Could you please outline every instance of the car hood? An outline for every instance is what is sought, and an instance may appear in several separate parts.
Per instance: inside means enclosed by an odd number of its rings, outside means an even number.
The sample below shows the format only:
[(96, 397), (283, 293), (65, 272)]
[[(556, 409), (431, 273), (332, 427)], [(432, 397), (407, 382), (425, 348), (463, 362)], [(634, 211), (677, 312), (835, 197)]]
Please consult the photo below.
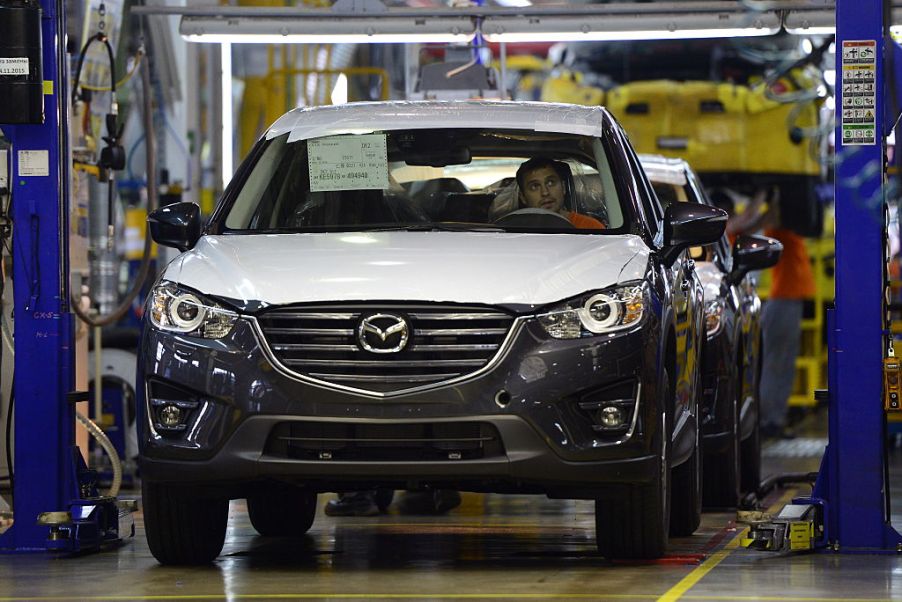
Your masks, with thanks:
[(178, 257), (166, 270), (163, 277), (206, 294), (229, 299), (242, 306), (319, 302), (376, 301), (413, 301), (538, 306), (573, 297), (585, 292), (644, 277), (649, 250), (641, 238), (631, 235), (516, 234), (510, 233), (389, 231), (383, 232), (223, 235), (202, 237), (194, 249)]

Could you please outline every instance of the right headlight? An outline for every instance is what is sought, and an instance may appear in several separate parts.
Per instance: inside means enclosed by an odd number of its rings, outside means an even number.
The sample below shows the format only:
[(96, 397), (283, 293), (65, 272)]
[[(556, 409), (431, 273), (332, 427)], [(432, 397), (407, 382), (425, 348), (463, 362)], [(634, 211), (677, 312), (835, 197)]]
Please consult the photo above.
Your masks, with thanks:
[(196, 293), (182, 289), (170, 282), (163, 282), (151, 290), (150, 315), (152, 324), (161, 329), (209, 339), (220, 339), (230, 333), (238, 317), (235, 312), (228, 310)]
[(645, 305), (645, 290), (643, 285), (616, 287), (593, 293), (565, 303), (548, 312), (537, 316), (539, 322), (551, 337), (561, 339), (571, 339), (607, 333), (631, 327), (641, 320)]

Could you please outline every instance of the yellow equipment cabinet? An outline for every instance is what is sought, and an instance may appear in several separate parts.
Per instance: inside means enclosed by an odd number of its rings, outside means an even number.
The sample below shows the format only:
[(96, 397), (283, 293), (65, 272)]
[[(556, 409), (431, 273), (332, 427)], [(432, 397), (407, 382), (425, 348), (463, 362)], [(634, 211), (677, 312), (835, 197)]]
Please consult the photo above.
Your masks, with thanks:
[(819, 101), (785, 104), (766, 98), (764, 84), (752, 87), (712, 82), (679, 82), (661, 80), (635, 82), (619, 86), (607, 92), (606, 105), (625, 128), (638, 152), (659, 154), (687, 160), (699, 174), (761, 174), (799, 176), (819, 176), (820, 166), (803, 133), (818, 124)]
[(544, 80), (541, 91), (541, 100), (547, 102), (556, 102), (578, 104), (592, 106), (605, 104), (605, 92), (600, 88), (585, 84), (580, 73), (574, 71), (564, 70)]
[(746, 106), (747, 88), (731, 85), (706, 82), (677, 82), (661, 80), (636, 82), (617, 87), (609, 91), (606, 105), (625, 128), (638, 152), (659, 154), (670, 157), (686, 159), (698, 173), (744, 171), (748, 163)]

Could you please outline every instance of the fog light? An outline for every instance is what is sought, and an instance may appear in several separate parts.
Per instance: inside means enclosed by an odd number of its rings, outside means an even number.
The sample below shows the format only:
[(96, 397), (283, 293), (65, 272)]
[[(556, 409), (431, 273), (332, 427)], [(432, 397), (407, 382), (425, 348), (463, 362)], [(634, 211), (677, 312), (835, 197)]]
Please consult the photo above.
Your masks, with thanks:
[(177, 427), (181, 423), (183, 415), (183, 411), (175, 405), (169, 404), (162, 408), (159, 413), (160, 422), (164, 427), (173, 428)]
[(623, 426), (624, 422), (624, 412), (619, 407), (613, 406), (608, 406), (601, 409), (599, 413), (598, 419), (601, 425), (606, 428), (617, 428)]

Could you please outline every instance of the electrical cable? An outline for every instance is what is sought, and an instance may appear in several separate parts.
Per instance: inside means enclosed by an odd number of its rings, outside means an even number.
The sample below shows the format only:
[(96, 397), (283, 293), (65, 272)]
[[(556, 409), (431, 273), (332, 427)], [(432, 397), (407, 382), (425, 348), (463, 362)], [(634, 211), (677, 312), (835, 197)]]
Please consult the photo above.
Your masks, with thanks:
[(77, 411), (75, 414), (78, 421), (87, 429), (89, 433), (95, 437), (100, 445), (110, 458), (113, 472), (112, 482), (109, 490), (104, 495), (111, 497), (116, 497), (121, 487), (122, 479), (122, 463), (114, 446), (110, 440), (100, 427), (90, 419)]
[(803, 483), (814, 484), (818, 477), (818, 472), (810, 472), (808, 473), (788, 473), (770, 476), (762, 481), (756, 490), (747, 494), (740, 500), (739, 509), (747, 510), (752, 509), (756, 509), (758, 501), (762, 500), (774, 489), (788, 484)]
[(114, 92), (116, 87), (121, 87), (128, 83), (138, 71), (144, 56), (144, 50), (142, 46), (137, 51), (135, 55), (135, 61), (131, 69), (119, 80), (115, 82), (113, 86), (109, 87), (101, 86), (94, 86), (87, 84), (80, 84), (81, 89), (85, 90), (101, 92)]
[(113, 101), (115, 105), (116, 81), (114, 71), (115, 64), (112, 47), (106, 34), (102, 32), (98, 33), (90, 37), (83, 47), (78, 62), (72, 92), (72, 103), (75, 104), (78, 100), (77, 92), (80, 85), (80, 78), (87, 51), (92, 43), (96, 42), (100, 42), (104, 44), (108, 55), (110, 66), (110, 77), (111, 83), (110, 90), (114, 97)]
[[(831, 35), (827, 37), (820, 46), (813, 48), (811, 52), (787, 65), (779, 68), (765, 78), (761, 85), (765, 86), (764, 91), (765, 97), (772, 101), (784, 104), (796, 103), (814, 100), (822, 96), (816, 88), (799, 93), (774, 93), (772, 87), (779, 79), (785, 76), (791, 76), (792, 70), (811, 64), (819, 65), (830, 46), (834, 43), (835, 37)], [(822, 83), (827, 84), (821, 72)]]
[[(130, 309), (132, 302), (142, 289), (150, 271), (152, 240), (150, 236), (149, 226), (145, 225), (145, 241), (142, 260), (132, 288), (126, 295), (122, 303), (109, 314), (105, 316), (93, 317), (82, 310), (77, 300), (72, 298), (70, 304), (75, 314), (83, 321), (92, 326), (105, 326), (113, 323), (120, 319)], [(140, 70), (143, 94), (143, 114), (147, 148), (146, 157), (148, 214), (156, 208), (157, 204), (156, 166), (155, 161), (156, 150), (153, 134), (152, 95), (149, 71), (149, 61), (145, 60), (144, 68)]]

